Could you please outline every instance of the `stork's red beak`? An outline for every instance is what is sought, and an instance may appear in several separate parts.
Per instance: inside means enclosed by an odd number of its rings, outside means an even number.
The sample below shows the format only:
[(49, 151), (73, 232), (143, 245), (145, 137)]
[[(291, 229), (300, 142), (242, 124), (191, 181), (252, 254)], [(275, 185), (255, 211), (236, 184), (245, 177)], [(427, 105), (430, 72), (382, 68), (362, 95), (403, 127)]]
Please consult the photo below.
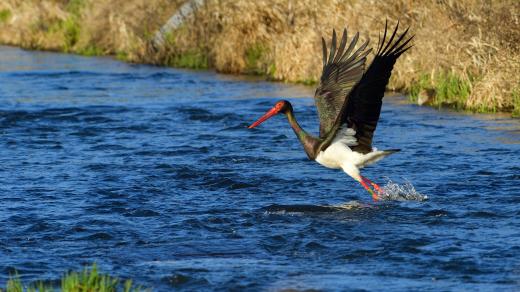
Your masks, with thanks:
[(279, 109), (276, 107), (274, 107), (271, 109), (265, 114), (255, 122), (248, 127), (249, 129), (253, 128), (257, 126), (268, 119), (275, 115), (279, 113)]

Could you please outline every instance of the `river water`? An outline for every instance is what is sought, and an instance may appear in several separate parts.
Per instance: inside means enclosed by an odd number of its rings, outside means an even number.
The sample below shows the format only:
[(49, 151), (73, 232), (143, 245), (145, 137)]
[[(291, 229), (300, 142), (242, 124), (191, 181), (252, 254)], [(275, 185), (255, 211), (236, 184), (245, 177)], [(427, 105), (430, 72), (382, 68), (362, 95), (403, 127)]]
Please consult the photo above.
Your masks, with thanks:
[(398, 197), (375, 203), (359, 184), (340, 171), (327, 169), (307, 159), (284, 117), (276, 117), (252, 130), (245, 128), (282, 97), (291, 101), (301, 125), (315, 134), (318, 128), (311, 88), (220, 75), (210, 72), (197, 72), (123, 63), (106, 58), (89, 58), (61, 54), (23, 51), (15, 48), (0, 47), (0, 287), (4, 286), (11, 272), (17, 271), (24, 282), (57, 279), (64, 273), (96, 262), (102, 271), (158, 291), (181, 290), (248, 290), (319, 289), (328, 291), (361, 290), (473, 290), (520, 291), (520, 121), (499, 115), (470, 115), (409, 105), (400, 97), (386, 97), (374, 144), (380, 149), (399, 148), (403, 150), (364, 170), (364, 175), (390, 189), (407, 184), (415, 188), (417, 197)]

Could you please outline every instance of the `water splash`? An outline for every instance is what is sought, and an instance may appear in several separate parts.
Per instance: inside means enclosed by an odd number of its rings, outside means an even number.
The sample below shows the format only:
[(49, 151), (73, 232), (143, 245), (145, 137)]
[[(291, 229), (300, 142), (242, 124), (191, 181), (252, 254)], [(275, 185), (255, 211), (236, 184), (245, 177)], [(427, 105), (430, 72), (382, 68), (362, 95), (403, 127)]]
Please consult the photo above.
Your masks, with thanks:
[(414, 187), (411, 182), (407, 181), (403, 184), (399, 184), (394, 182), (390, 179), (387, 178), (387, 183), (382, 188), (382, 194), (379, 195), (379, 199), (387, 201), (423, 201), (428, 200), (428, 196), (420, 193)]

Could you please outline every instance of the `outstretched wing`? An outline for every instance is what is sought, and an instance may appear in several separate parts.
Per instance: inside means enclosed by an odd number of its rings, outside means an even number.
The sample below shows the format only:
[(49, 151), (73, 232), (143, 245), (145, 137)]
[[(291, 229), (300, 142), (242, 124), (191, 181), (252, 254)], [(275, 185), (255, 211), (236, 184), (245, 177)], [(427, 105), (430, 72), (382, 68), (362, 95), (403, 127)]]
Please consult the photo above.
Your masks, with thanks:
[(360, 80), (364, 72), (366, 57), (370, 50), (365, 51), (369, 41), (367, 41), (356, 50), (354, 50), (359, 38), (359, 32), (355, 35), (347, 48), (347, 31), (345, 28), (340, 44), (336, 50), (336, 32), (333, 33), (330, 51), (327, 58), (327, 47), (324, 39), (322, 37), (323, 51), (323, 71), (320, 80), (319, 86), (316, 90), (314, 98), (318, 113), (320, 122), (320, 138), (326, 137), (333, 127), (347, 99), (347, 95), (358, 81)]
[(388, 41), (386, 40), (387, 34), (388, 22), (386, 22), (384, 34), (375, 57), (371, 64), (359, 82), (350, 93), (348, 99), (348, 103), (340, 121), (341, 125), (346, 123), (348, 127), (354, 129), (356, 133), (357, 145), (352, 147), (352, 150), (363, 153), (367, 153), (372, 151), (372, 138), (378, 122), (381, 110), (382, 103), (382, 99), (394, 65), (399, 56), (409, 49), (412, 45), (407, 46), (414, 36), (407, 37), (408, 28), (395, 39), (399, 25), (399, 21)]

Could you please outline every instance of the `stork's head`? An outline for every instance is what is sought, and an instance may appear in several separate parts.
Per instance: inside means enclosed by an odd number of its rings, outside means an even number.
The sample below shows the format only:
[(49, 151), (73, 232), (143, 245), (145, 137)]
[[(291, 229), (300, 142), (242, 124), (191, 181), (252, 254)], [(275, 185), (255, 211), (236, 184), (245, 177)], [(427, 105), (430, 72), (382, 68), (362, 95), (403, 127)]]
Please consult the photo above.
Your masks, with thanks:
[(257, 126), (268, 119), (280, 113), (286, 113), (292, 109), (292, 107), (289, 101), (283, 100), (279, 100), (281, 101), (276, 102), (276, 104), (260, 118), (255, 122), (248, 127), (249, 129), (253, 128)]

